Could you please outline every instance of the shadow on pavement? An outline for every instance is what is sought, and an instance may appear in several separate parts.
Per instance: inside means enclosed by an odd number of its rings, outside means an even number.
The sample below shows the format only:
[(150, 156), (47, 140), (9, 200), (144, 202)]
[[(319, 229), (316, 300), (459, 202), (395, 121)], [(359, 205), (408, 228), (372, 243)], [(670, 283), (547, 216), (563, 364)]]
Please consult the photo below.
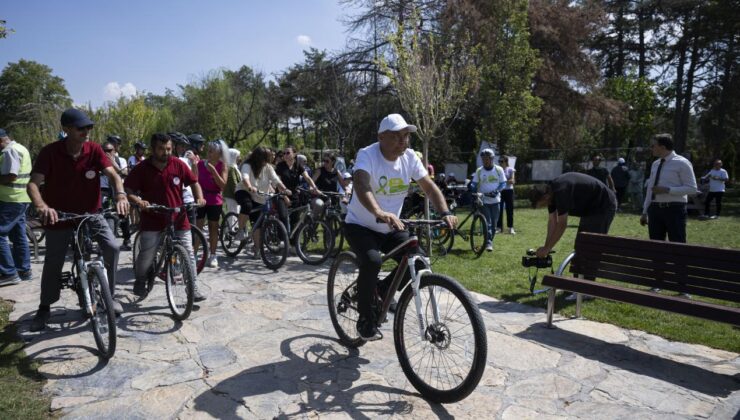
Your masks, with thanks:
[(716, 373), (702, 368), (671, 360), (635, 349), (619, 343), (610, 343), (580, 334), (556, 328), (548, 330), (544, 323), (532, 324), (527, 330), (514, 335), (520, 338), (537, 342), (577, 354), (582, 357), (632, 372), (639, 375), (644, 375), (682, 387), (709, 395), (724, 398), (740, 388), (740, 375), (733, 376)]
[[(278, 398), (282, 395), (304, 395), (297, 412), (285, 412), (279, 405), (282, 401), (275, 399), (270, 401), (273, 411), (281, 413), (274, 418), (301, 418), (329, 413), (344, 413), (353, 418), (373, 418), (380, 415), (397, 415), (410, 414), (414, 408), (410, 402), (399, 399), (400, 395), (415, 396), (419, 395), (401, 389), (377, 384), (365, 384), (353, 387), (353, 383), (361, 378), (360, 366), (370, 362), (360, 357), (358, 350), (345, 348), (334, 338), (316, 334), (305, 334), (281, 341), (280, 352), (287, 360), (252, 367), (220, 382), (214, 387), (195, 398), (195, 410), (206, 412), (215, 417), (228, 419), (239, 418), (244, 412), (238, 412), (243, 407), (249, 409), (249, 415), (259, 417), (265, 413), (255, 413), (252, 408), (267, 406), (249, 398), (273, 394)], [(450, 417), (446, 410), (440, 405), (429, 404), (439, 417)]]

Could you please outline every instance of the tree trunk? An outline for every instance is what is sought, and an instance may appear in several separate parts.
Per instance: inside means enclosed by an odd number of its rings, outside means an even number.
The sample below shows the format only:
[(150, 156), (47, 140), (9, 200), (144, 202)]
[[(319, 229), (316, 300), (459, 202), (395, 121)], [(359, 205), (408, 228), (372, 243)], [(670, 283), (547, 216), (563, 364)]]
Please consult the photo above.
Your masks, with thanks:
[[(678, 138), (681, 125), (681, 114), (683, 107), (683, 99), (684, 69), (686, 58), (686, 54), (687, 44), (685, 40), (686, 35), (682, 35), (682, 37), (679, 41), (676, 46), (678, 48), (679, 58), (676, 70), (675, 89), (674, 129), (674, 140)], [(684, 32), (685, 30), (685, 25), (684, 26)]]

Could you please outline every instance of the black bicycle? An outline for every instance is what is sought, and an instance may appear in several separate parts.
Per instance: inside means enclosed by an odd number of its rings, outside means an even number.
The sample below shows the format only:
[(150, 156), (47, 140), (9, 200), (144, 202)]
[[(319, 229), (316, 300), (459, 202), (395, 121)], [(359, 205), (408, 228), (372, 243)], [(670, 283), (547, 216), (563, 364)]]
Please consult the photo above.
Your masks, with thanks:
[[(468, 396), (477, 386), (484, 372), (487, 356), (487, 339), (485, 326), (477, 305), (466, 289), (451, 277), (432, 273), (429, 259), (416, 251), (419, 241), (416, 235), (424, 227), (437, 227), (444, 223), (437, 220), (401, 220), (412, 233), (410, 238), (381, 259), (384, 262), (396, 256), (402, 257), (393, 280), (383, 296), (377, 291), (374, 309), (378, 327), (385, 320), (394, 295), (399, 286), (404, 286), (397, 304), (393, 327), (395, 349), (402, 369), (409, 381), (425, 398), (438, 403), (449, 403), (459, 401)], [(357, 280), (359, 270), (357, 257), (351, 252), (341, 252), (330, 268), (327, 285), (327, 293), (330, 318), (341, 342), (348, 347), (358, 347), (366, 343), (356, 332), (358, 287)], [(408, 284), (402, 285), (404, 274), (408, 270), (411, 279)]]
[[(455, 229), (450, 229), (446, 227), (440, 227), (432, 230), (432, 237), (436, 244), (440, 246), (446, 247), (446, 254), (453, 248), (456, 235), (465, 241), (470, 243), (471, 248), (477, 258), (481, 256), (485, 249), (486, 239), (488, 228), (488, 224), (484, 215), (481, 209), (483, 206), (482, 198), (484, 193), (473, 193), (473, 200), (469, 213), (458, 225)], [(462, 227), (472, 218), (467, 234)], [(450, 206), (451, 211), (455, 212), (455, 205)]]
[(338, 192), (320, 192), (321, 195), (327, 198), (327, 201), (322, 214), (317, 217), (325, 222), (331, 230), (333, 237), (333, 246), (331, 252), (328, 254), (332, 257), (336, 257), (342, 250), (345, 242), (343, 230), (345, 215), (341, 208), (340, 201), (346, 195)]
[(100, 231), (108, 228), (107, 222), (103, 217), (114, 210), (106, 210), (100, 213), (86, 214), (79, 214), (63, 212), (57, 212), (59, 222), (70, 221), (78, 221), (73, 237), (73, 248), (74, 256), (70, 271), (62, 272), (60, 284), (62, 288), (69, 288), (76, 292), (83, 312), (90, 321), (96, 345), (102, 358), (108, 359), (114, 355), (116, 347), (117, 333), (113, 299), (103, 259), (98, 247), (94, 246), (92, 238)]
[[(207, 241), (204, 233), (195, 224), (191, 224), (190, 228), (195, 266), (196, 274), (200, 274), (204, 268), (210, 254)], [(140, 250), (140, 240), (141, 231), (138, 231), (134, 237), (132, 248), (132, 263), (135, 264)]]

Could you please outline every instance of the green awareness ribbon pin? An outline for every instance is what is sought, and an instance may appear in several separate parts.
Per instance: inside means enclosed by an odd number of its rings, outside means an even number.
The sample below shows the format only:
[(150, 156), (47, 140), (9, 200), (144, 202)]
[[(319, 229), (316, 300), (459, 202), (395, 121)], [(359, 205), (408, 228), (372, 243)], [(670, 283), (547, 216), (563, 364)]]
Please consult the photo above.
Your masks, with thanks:
[(381, 176), (378, 181), (379, 187), (379, 189), (374, 193), (379, 194), (381, 193), (385, 195), (387, 194), (386, 188), (387, 189), (388, 184), (388, 180), (386, 176)]

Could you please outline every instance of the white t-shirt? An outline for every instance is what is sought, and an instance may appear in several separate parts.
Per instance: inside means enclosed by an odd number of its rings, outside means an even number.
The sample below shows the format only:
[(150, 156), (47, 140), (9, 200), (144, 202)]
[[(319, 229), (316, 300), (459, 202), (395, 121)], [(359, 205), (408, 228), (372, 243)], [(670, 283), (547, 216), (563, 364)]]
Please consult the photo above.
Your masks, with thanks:
[[(385, 211), (400, 216), (404, 200), (408, 193), (411, 180), (418, 180), (425, 177), (428, 173), (422, 162), (416, 155), (412, 149), (408, 149), (395, 161), (388, 161), (382, 155), (379, 144), (377, 142), (362, 149), (358, 152), (354, 169), (355, 173), (359, 170), (367, 172), (370, 176), (370, 187), (380, 208)], [(348, 207), (348, 211), (345, 222), (360, 225), (381, 233), (387, 233), (391, 231), (390, 227), (384, 223), (378, 223), (375, 218), (362, 204), (354, 194)]]
[[(182, 195), (183, 203), (187, 204), (195, 202), (191, 187), (187, 186), (183, 188)], [(194, 165), (190, 159), (186, 157), (179, 157), (179, 159), (185, 163), (189, 168), (192, 171)]]
[[(512, 178), (515, 174), (516, 170), (512, 167), (508, 167), (504, 169), (502, 168), (503, 169), (507, 181)], [(514, 188), (512, 184), (507, 183), (505, 187), (504, 186), (504, 190), (511, 190)]]
[[(726, 170), (721, 168), (720, 170), (713, 169), (709, 171), (709, 192), (725, 192), (725, 182), (730, 178)], [(718, 177), (720, 179), (714, 179)]]
[[(256, 187), (259, 192), (272, 192), (281, 182), (272, 165), (268, 164), (265, 164), (262, 169), (259, 177), (255, 177), (252, 169), (249, 163), (244, 163), (240, 169), (242, 175), (242, 179), (248, 179), (250, 183), (253, 187)], [(250, 192), (250, 196), (253, 201), (262, 204), (266, 203), (266, 197), (255, 193)], [(234, 191), (238, 191), (247, 190), (243, 182), (239, 182)]]
[[(118, 156), (116, 156), (117, 163), (121, 171), (122, 171), (127, 168), (127, 164), (125, 159)], [(100, 176), (100, 184), (101, 188), (110, 188), (110, 184), (109, 180), (107, 176)]]
[[(502, 190), (505, 186), (506, 178), (503, 168), (497, 165), (495, 165), (489, 170), (484, 168), (483, 166), (478, 168), (473, 175), (473, 179), (472, 182), (477, 183), (477, 192), (484, 193), (489, 193)], [(500, 202), (500, 194), (495, 197), (483, 196), (482, 200), (484, 204), (495, 204)]]

